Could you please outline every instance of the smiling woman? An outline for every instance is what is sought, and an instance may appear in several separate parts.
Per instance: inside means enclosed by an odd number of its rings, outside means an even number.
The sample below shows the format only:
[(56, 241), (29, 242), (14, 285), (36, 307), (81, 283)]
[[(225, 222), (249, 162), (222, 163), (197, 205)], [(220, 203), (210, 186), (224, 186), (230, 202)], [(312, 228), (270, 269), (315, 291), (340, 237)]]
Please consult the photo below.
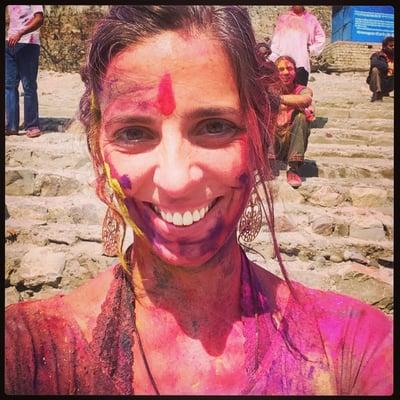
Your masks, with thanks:
[[(6, 312), (6, 391), (10, 394), (170, 394), (268, 394), (272, 395), (351, 394), (388, 394), (392, 391), (391, 356), (391, 322), (380, 312), (351, 298), (310, 289), (289, 280), (282, 262), (274, 232), (272, 197), (267, 185), (272, 176), (266, 155), (272, 144), (272, 122), (276, 119), (271, 104), (275, 104), (254, 51), (255, 41), (248, 14), (243, 7), (185, 6), (115, 6), (95, 28), (82, 77), (87, 89), (81, 100), (81, 118), (86, 127), (88, 143), (97, 177), (97, 193), (110, 208), (107, 215), (118, 220), (116, 225), (133, 229), (134, 241), (123, 254), (123, 240), (110, 240), (117, 245), (121, 261), (83, 286), (64, 296), (9, 306)], [(237, 239), (254, 237), (259, 226), (261, 209), (264, 213), (285, 280), (280, 279), (248, 260)], [(263, 189), (266, 211), (257, 191)]]

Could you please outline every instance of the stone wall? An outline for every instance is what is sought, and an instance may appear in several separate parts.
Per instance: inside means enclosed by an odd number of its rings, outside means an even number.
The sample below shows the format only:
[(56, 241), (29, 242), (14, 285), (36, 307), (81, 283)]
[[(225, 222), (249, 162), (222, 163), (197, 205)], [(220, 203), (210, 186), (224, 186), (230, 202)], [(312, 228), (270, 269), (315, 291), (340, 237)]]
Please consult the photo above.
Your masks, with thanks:
[[(86, 46), (86, 42), (95, 23), (107, 10), (108, 6), (59, 6), (53, 5), (45, 7), (45, 21), (41, 31), (41, 37), (42, 49), (40, 63), (40, 68), (46, 70), (50, 70), (62, 72), (78, 72), (81, 64), (84, 60)], [(262, 40), (267, 36), (271, 38), (277, 17), (288, 9), (288, 6), (247, 6), (251, 17), (256, 36), (257, 42)], [(317, 16), (327, 35), (327, 41), (330, 41), (331, 31), (331, 22), (332, 6), (311, 6), (307, 8)]]
[(328, 72), (353, 72), (357, 71), (361, 72), (369, 70), (369, 64), (370, 57), (373, 52), (378, 51), (381, 47), (381, 43), (375, 44), (362, 43), (343, 41), (336, 41), (338, 42), (330, 43), (326, 46), (318, 60), (318, 69)]
[(45, 6), (45, 18), (44, 23), (41, 29), (41, 47), (40, 68), (44, 70), (49, 70), (61, 72), (78, 72), (84, 60), (86, 51), (87, 40), (94, 25), (107, 10), (107, 6)]

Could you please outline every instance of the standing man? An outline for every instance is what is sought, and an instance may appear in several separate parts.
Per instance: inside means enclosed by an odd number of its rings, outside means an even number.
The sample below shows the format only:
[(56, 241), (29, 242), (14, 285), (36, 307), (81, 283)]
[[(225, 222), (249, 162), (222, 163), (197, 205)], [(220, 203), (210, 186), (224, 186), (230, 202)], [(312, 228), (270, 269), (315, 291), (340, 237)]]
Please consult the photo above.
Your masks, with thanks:
[(368, 84), (372, 93), (371, 102), (378, 101), (382, 101), (383, 96), (389, 96), (389, 94), (394, 88), (394, 37), (388, 36), (383, 41), (381, 50), (372, 54), (370, 60), (370, 69), (367, 81)]
[(309, 75), (311, 70), (310, 61), (310, 56), (317, 56), (321, 54), (325, 43), (325, 34), (320, 24), (315, 16), (306, 10), (304, 6), (295, 5), (291, 7), (289, 11), (278, 18), (272, 39), (270, 60), (274, 61), (280, 56), (289, 56), (295, 60), (297, 66), (296, 75), (296, 83), (307, 86)]
[(43, 6), (31, 5), (8, 5), (7, 9), (9, 20), (9, 27), (6, 42), (5, 69), (6, 77), (5, 99), (6, 115), (6, 135), (14, 134), (18, 134), (19, 124), (19, 94), (18, 90), (19, 82), (22, 82), (24, 93), (24, 126), (27, 136), (33, 138), (41, 135), (39, 123), (37, 87), (37, 79), (40, 49), (39, 30), (43, 23), (44, 17)]

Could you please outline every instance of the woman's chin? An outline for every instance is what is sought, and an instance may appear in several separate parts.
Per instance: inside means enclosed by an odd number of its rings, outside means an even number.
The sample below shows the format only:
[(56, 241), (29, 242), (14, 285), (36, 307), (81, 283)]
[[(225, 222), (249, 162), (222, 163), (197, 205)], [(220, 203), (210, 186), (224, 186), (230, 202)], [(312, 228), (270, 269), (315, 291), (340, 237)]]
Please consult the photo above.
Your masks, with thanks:
[(172, 249), (163, 245), (156, 243), (154, 243), (152, 247), (152, 252), (161, 260), (165, 263), (176, 266), (185, 267), (197, 267), (202, 265), (206, 263), (214, 256), (218, 249), (216, 249), (213, 251), (202, 251), (198, 248), (199, 249), (185, 249), (185, 246), (175, 246)]

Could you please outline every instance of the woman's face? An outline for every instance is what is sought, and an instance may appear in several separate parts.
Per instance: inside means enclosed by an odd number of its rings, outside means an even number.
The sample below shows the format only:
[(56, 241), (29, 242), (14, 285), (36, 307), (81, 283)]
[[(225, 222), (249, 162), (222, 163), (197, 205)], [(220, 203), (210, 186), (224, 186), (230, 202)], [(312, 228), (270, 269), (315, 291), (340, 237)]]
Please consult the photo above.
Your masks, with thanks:
[(186, 266), (200, 265), (210, 259), (221, 247), (234, 231), (239, 218), (246, 204), (252, 182), (248, 138), (240, 108), (239, 96), (229, 61), (218, 43), (204, 35), (195, 38), (171, 32), (167, 32), (148, 39), (140, 44), (128, 48), (112, 59), (107, 69), (100, 96), (101, 119), (100, 146), (103, 157), (110, 168), (111, 175), (121, 186), (129, 216), (149, 240), (154, 252), (163, 260), (172, 264)]
[(286, 86), (293, 84), (294, 81), (296, 76), (296, 71), (294, 66), (290, 61), (286, 60), (282, 59), (284, 60), (280, 60), (277, 64), (277, 68), (279, 72), (279, 76), (281, 80), (282, 83)]

